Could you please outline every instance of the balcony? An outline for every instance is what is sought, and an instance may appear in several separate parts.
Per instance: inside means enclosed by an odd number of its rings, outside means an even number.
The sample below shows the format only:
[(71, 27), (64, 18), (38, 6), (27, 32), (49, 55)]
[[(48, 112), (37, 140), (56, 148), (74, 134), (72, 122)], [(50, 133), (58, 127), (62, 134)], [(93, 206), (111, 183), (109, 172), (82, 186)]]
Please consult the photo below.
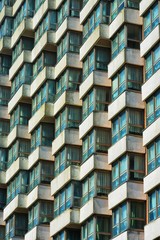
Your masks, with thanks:
[(93, 155), (87, 159), (88, 160), (84, 162), (80, 167), (80, 180), (84, 179), (86, 176), (94, 170), (106, 170), (110, 171), (111, 169), (111, 165), (108, 164), (108, 155), (104, 155), (96, 154), (97, 155)]
[(31, 139), (31, 137), (29, 133), (28, 132), (28, 126), (24, 125), (16, 125), (10, 133), (9, 132), (8, 139), (8, 147), (13, 143), (16, 138)]
[(47, 122), (52, 123), (53, 121), (54, 108), (54, 104), (52, 103), (44, 103), (37, 112), (33, 115), (29, 121), (28, 127), (28, 131), (29, 133), (33, 131), (36, 126), (41, 122)]
[[(32, 31), (32, 19), (30, 18), (25, 18), (19, 25), (16, 29), (12, 36), (11, 41), (11, 48), (13, 48), (21, 36), (24, 36), (27, 31), (27, 35), (33, 37), (34, 37), (34, 33)], [(20, 1), (16, 1), (17, 3)], [(14, 15), (13, 12), (12, 15)], [(13, 8), (14, 10), (14, 7)]]
[(1, 209), (0, 214), (0, 226), (5, 226), (5, 222), (3, 220), (3, 211)]
[(0, 118), (3, 119), (10, 119), (10, 115), (8, 113), (8, 107), (6, 106), (0, 106)]
[(18, 89), (18, 90), (11, 100), (9, 101), (8, 106), (8, 113), (11, 113), (12, 111), (16, 106), (19, 102), (31, 103), (30, 92), (30, 85), (24, 84)]
[(38, 200), (44, 200), (53, 201), (53, 197), (51, 197), (50, 188), (50, 186), (43, 185), (40, 185), (36, 186), (29, 194), (28, 192), (27, 201), (27, 208), (29, 208), (32, 204)]
[(66, 129), (64, 130), (63, 130), (59, 136), (52, 142), (52, 155), (55, 155), (58, 150), (62, 148), (65, 144), (72, 145), (76, 145), (80, 146), (82, 145), (82, 141), (79, 138), (79, 130), (77, 129)]
[(140, 15), (143, 15), (155, 1), (156, 0), (151, 0), (145, 1), (147, 0), (142, 0), (140, 3)]
[(35, 30), (38, 25), (43, 18), (45, 14), (48, 10), (54, 10), (55, 8), (55, 1), (53, 0), (45, 0), (44, 3), (43, 3), (35, 14), (32, 20), (33, 22), (33, 30)]
[(20, 157), (15, 161), (13, 162), (11, 166), (7, 169), (6, 174), (6, 183), (8, 183), (13, 177), (14, 176), (21, 170), (28, 170), (28, 159), (24, 157)]
[(122, 10), (118, 15), (111, 23), (109, 26), (109, 38), (112, 38), (113, 36), (123, 24), (129, 23), (131, 24), (142, 25), (143, 23), (143, 17), (142, 19), (139, 15), (139, 11), (134, 9), (135, 10), (128, 8), (126, 8)]
[(32, 166), (38, 162), (38, 160), (42, 159), (48, 161), (53, 161), (54, 159), (53, 155), (52, 157), (52, 152), (51, 147), (44, 146), (40, 146), (38, 147), (29, 155), (28, 160), (28, 169), (32, 168)]
[(80, 13), (80, 24), (82, 24), (92, 11), (97, 4), (98, 4), (99, 0), (89, 0), (83, 8)]
[(112, 122), (108, 121), (108, 113), (106, 112), (92, 112), (82, 123), (79, 127), (79, 136), (81, 140), (93, 127), (100, 127), (111, 128), (111, 123)]
[(57, 77), (68, 67), (70, 67), (82, 69), (82, 62), (79, 61), (79, 54), (73, 53), (66, 53), (63, 57), (57, 64), (55, 67), (55, 78), (59, 78)]
[(56, 43), (58, 43), (60, 39), (61, 39), (65, 32), (70, 30), (82, 32), (82, 26), (80, 24), (79, 18), (69, 17), (68, 16), (58, 28), (56, 32)]
[(112, 78), (115, 73), (125, 64), (130, 64), (134, 65), (143, 66), (144, 64), (144, 58), (143, 60), (140, 56), (140, 51), (136, 49), (126, 48), (125, 47), (117, 56), (117, 57), (110, 62), (108, 66), (108, 77), (111, 78)]
[(19, 194), (4, 208), (3, 215), (3, 220), (5, 221), (9, 216), (17, 211), (25, 212), (27, 211), (26, 207), (27, 209), (27, 204), (26, 206), (27, 200), (27, 195), (23, 194)]
[(140, 232), (132, 230), (127, 230), (129, 231), (126, 231), (120, 234), (114, 238), (112, 239), (115, 240), (127, 240), (125, 239), (130, 240), (134, 240), (132, 239), (139, 240), (144, 240), (144, 233), (142, 232)]
[(109, 209), (112, 209), (127, 199), (140, 200), (146, 200), (146, 196), (143, 192), (143, 183), (129, 182), (127, 182), (123, 184), (109, 194), (108, 197)]
[(40, 240), (43, 240), (50, 239), (50, 231), (49, 226), (45, 225), (40, 225), (35, 227), (25, 234), (25, 236), (24, 240), (38, 240), (36, 239)]
[(6, 6), (4, 6), (0, 13), (0, 24), (2, 22), (5, 17), (12, 17), (12, 7)]
[(64, 171), (55, 178), (52, 180), (51, 185), (51, 195), (54, 195), (61, 189), (69, 182), (73, 180), (79, 180), (80, 176), (80, 170), (79, 166), (75, 166), (74, 165), (67, 167)]
[(125, 153), (128, 152), (138, 153), (145, 154), (145, 147), (143, 147), (142, 138), (143, 137), (138, 137), (130, 135), (126, 135), (128, 136), (125, 136), (112, 146), (109, 148), (108, 153), (108, 160), (109, 164), (111, 164), (117, 159)]
[(31, 54), (32, 52), (27, 50), (23, 50), (22, 52), (15, 61), (12, 65), (9, 71), (9, 79), (12, 80), (12, 79), (15, 75), (19, 69), (20, 69), (24, 62), (31, 63), (32, 58), (31, 60), (32, 55)]
[(94, 85), (99, 86), (107, 87), (111, 87), (111, 81), (112, 80), (108, 79), (108, 73), (103, 71), (93, 71), (85, 80), (80, 86), (79, 93), (79, 98), (82, 99), (86, 94)]
[(126, 91), (127, 92), (122, 93), (116, 100), (109, 105), (108, 112), (108, 119), (110, 120), (112, 119), (120, 112), (125, 108), (129, 107), (139, 109), (143, 109), (145, 108), (145, 104), (142, 102), (142, 98), (141, 93), (134, 92), (130, 92)]
[(0, 75), (0, 85), (4, 86), (11, 87), (11, 82), (9, 80), (9, 76), (8, 75), (2, 76), (4, 75)]
[(146, 240), (157, 239), (160, 235), (160, 218), (156, 219), (156, 220), (149, 223), (145, 226), (144, 231), (144, 240)]
[(9, 137), (5, 136), (1, 136), (0, 147), (1, 148), (7, 148), (7, 138)]
[(51, 31), (48, 31), (44, 33), (35, 46), (32, 51), (32, 62), (34, 62), (34, 61), (42, 51), (43, 50), (51, 50), (52, 48), (52, 52), (54, 48), (56, 52), (56, 47), (54, 47), (55, 43), (55, 32)]
[(49, 79), (53, 79), (55, 78), (54, 76), (55, 68), (53, 67), (44, 67), (43, 69), (37, 76), (34, 80), (31, 85), (31, 91), (30, 96), (32, 97), (41, 86), (45, 81), (45, 80)]
[(105, 199), (96, 197), (96, 198), (89, 199), (91, 200), (87, 202), (80, 210), (80, 223), (81, 223), (94, 214), (106, 216), (110, 216), (112, 215), (111, 210), (108, 209), (108, 199)]
[(67, 210), (59, 216), (54, 219), (50, 224), (50, 234), (51, 238), (53, 236), (60, 231), (65, 228), (80, 228), (79, 223), (80, 217), (80, 213), (78, 209), (69, 209)]
[(146, 128), (143, 133), (143, 144), (144, 146), (148, 145), (151, 141), (159, 135), (160, 131), (160, 118), (158, 118), (158, 119), (154, 121), (151, 125), (148, 125), (150, 126)]
[(57, 100), (54, 104), (54, 116), (66, 105), (82, 106), (82, 102), (79, 98), (79, 92), (71, 91), (65, 91)]
[(80, 49), (80, 61), (82, 61), (90, 50), (95, 46), (101, 45), (101, 42), (103, 42), (103, 45), (107, 46), (105, 47), (110, 47), (109, 33), (109, 29), (108, 25), (104, 24), (99, 24), (93, 32), (88, 38), (85, 42)]

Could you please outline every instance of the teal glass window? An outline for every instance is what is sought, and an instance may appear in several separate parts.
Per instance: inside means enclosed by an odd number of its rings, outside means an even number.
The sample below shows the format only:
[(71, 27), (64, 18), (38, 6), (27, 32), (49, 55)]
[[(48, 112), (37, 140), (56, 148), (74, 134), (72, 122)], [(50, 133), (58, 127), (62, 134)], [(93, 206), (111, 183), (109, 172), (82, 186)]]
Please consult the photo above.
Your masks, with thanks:
[(147, 126), (148, 126), (152, 123), (158, 118), (159, 118), (160, 114), (160, 91), (155, 92), (146, 102), (147, 104), (146, 113), (146, 118)]
[(5, 17), (4, 21), (1, 23), (0, 30), (0, 39), (4, 37), (11, 37), (12, 33), (13, 19), (9, 17)]
[(108, 194), (110, 191), (111, 185), (110, 174), (109, 170), (107, 173), (107, 171), (103, 172), (98, 171), (91, 174), (83, 180), (82, 185), (82, 206), (87, 203), (90, 199), (96, 196), (108, 196)]
[(0, 191), (0, 209), (3, 210), (6, 205), (6, 189), (1, 188)]
[(8, 154), (8, 150), (5, 148), (0, 148), (0, 171), (2, 171), (6, 170), (7, 164)]
[(156, 189), (155, 189), (150, 193), (149, 194), (148, 208), (148, 212), (149, 222), (153, 221), (154, 220), (155, 220), (160, 217), (160, 189), (158, 188)]
[(9, 183), (9, 185), (7, 187), (7, 204), (11, 201), (19, 194), (26, 194), (28, 190), (28, 172), (26, 171), (20, 171)]
[(147, 152), (148, 168), (148, 173), (152, 172), (155, 169), (160, 166), (160, 138), (156, 138), (152, 143), (147, 146)]
[(3, 106), (7, 106), (10, 99), (10, 88), (4, 86), (0, 86), (0, 105)]
[(1, 53), (0, 58), (0, 75), (9, 75), (9, 70), (11, 66), (11, 62), (12, 62), (11, 56), (7, 55), (2, 55)]
[(56, 176), (60, 174), (63, 171), (69, 166), (74, 165), (80, 165), (81, 159), (81, 148), (79, 147), (70, 146), (66, 146), (63, 148), (56, 154), (54, 164), (54, 175)]
[(71, 229), (73, 230), (66, 229), (68, 230), (61, 231), (53, 237), (53, 240), (80, 240), (80, 234), (81, 236), (80, 230), (76, 229)]
[(8, 135), (10, 131), (10, 127), (9, 120), (0, 119), (0, 136), (8, 136)]
[(104, 153), (108, 152), (108, 148), (110, 147), (110, 131), (106, 129), (100, 128), (96, 128), (92, 130), (83, 138), (82, 143), (82, 160), (83, 162), (87, 160), (92, 154), (100, 152)]

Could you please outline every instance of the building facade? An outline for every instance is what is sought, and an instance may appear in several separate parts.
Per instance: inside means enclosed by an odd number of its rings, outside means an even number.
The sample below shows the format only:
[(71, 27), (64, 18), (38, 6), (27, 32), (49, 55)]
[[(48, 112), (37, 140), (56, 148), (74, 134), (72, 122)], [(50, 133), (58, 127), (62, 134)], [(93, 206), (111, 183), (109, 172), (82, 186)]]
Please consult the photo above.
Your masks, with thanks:
[(151, 240), (160, 240), (160, 82), (159, 78), (160, 68), (160, 31), (159, 27), (160, 5), (160, 0), (0, 0), (0, 240)]

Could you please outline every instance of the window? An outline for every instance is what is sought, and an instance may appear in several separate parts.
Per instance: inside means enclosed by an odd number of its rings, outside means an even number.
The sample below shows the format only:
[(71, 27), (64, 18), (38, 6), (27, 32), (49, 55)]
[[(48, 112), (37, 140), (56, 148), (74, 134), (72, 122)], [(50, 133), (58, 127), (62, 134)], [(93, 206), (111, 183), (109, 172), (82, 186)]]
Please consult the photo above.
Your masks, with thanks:
[(153, 142), (147, 146), (147, 151), (148, 167), (148, 173), (152, 172), (155, 169), (160, 166), (160, 138), (158, 138), (153, 141), (155, 142)]
[(9, 168), (13, 162), (17, 160), (17, 158), (22, 157), (27, 158), (29, 156), (30, 152), (30, 141), (28, 140), (21, 139), (17, 139), (11, 146), (9, 149), (8, 153), (8, 157), (7, 168)]
[(145, 57), (145, 74), (146, 82), (159, 68), (160, 70), (160, 46), (159, 44), (155, 46)]
[(8, 150), (4, 148), (0, 148), (0, 171), (2, 171), (6, 170), (7, 161), (8, 157)]
[(65, 0), (62, 4), (58, 10), (58, 16), (57, 14), (58, 20), (58, 28), (66, 18), (67, 17), (71, 16), (72, 17), (79, 17), (79, 14), (82, 7), (82, 1), (80, 0)]
[(55, 81), (51, 80), (47, 80), (40, 88), (33, 97), (32, 100), (32, 115), (34, 115), (37, 110), (40, 109), (40, 108), (43, 104), (47, 102), (52, 102), (53, 104), (55, 97)]
[(47, 123), (43, 123), (41, 124), (32, 132), (31, 137), (31, 152), (33, 152), (37, 147), (41, 145), (42, 146), (51, 146), (52, 144), (52, 143), (54, 136), (54, 125), (52, 124)]
[(13, 6), (13, 5), (15, 1), (16, 0), (1, 0), (0, 5), (0, 12), (2, 10), (4, 6), (9, 6), (7, 7), (12, 6)]
[(82, 185), (82, 206), (87, 203), (90, 199), (96, 196), (108, 196), (108, 194), (110, 191), (110, 172), (104, 171), (106, 172), (95, 172), (93, 173), (83, 180)]
[(26, 37), (21, 37), (21, 38), (18, 42), (13, 49), (12, 56), (12, 63), (16, 62), (15, 61), (22, 52), (26, 50), (31, 51), (33, 48), (34, 39)]
[(146, 122), (148, 127), (151, 123), (153, 123), (158, 117), (159, 119), (160, 113), (160, 90), (158, 90), (155, 94), (154, 92), (154, 96), (153, 94), (146, 102), (147, 103), (146, 114), (146, 119), (147, 117)]
[(31, 117), (31, 105), (27, 104), (19, 104), (16, 108), (11, 114), (10, 123), (10, 129), (12, 130), (15, 126), (19, 124), (20, 125), (28, 125), (28, 122)]
[(32, 0), (25, 0), (24, 2), (16, 13), (15, 17), (14, 15), (13, 30), (13, 34), (17, 28), (20, 24), (25, 18), (29, 18), (33, 17), (34, 9), (34, 1)]
[(42, 51), (42, 55), (41, 53), (38, 58), (37, 58), (33, 64), (33, 81), (37, 76), (44, 68), (45, 67), (51, 67), (55, 66), (56, 62), (56, 53), (44, 51), (43, 53)]
[(85, 222), (82, 226), (81, 231), (81, 236), (82, 234), (81, 240), (92, 240), (94, 239), (107, 240), (111, 239), (111, 225), (110, 218), (98, 216), (95, 216), (88, 219)]
[(121, 94), (126, 90), (130, 90), (141, 91), (141, 86), (143, 82), (143, 72), (141, 67), (134, 66), (130, 65), (128, 65), (124, 67), (113, 77), (112, 82), (112, 99), (114, 100)]
[(97, 152), (101, 152), (104, 153), (108, 152), (108, 148), (110, 147), (110, 130), (105, 129), (101, 128), (96, 128), (94, 129), (88, 133), (86, 137), (82, 140), (82, 160), (83, 162), (93, 154)]
[(0, 226), (0, 240), (1, 240), (5, 239), (5, 226)]
[(40, 201), (35, 204), (29, 209), (28, 218), (28, 229), (30, 230), (36, 226), (42, 224), (49, 224), (53, 218), (53, 202), (51, 201)]
[(114, 163), (113, 162), (112, 171), (112, 190), (116, 189), (118, 187), (128, 180), (135, 181), (143, 181), (143, 179), (145, 175), (145, 160), (143, 155), (129, 154), (122, 156), (121, 158)]
[(75, 165), (80, 165), (81, 159), (81, 148), (72, 146), (66, 146), (63, 148), (56, 154), (54, 164), (55, 164), (54, 171), (55, 176), (56, 176), (66, 169), (68, 166)]
[(45, 16), (41, 22), (38, 26), (35, 32), (35, 40), (34, 44), (36, 45), (37, 43), (45, 32), (48, 31), (55, 31), (56, 29), (56, 22), (57, 18), (56, 15), (56, 11), (48, 11), (48, 12)]
[(9, 120), (0, 119), (0, 136), (8, 136), (10, 130), (9, 121)]
[(144, 16), (144, 38), (148, 36), (151, 31), (159, 24), (159, 12), (158, 1), (156, 1), (156, 3), (151, 7), (150, 8)]
[(109, 24), (110, 8), (110, 3), (102, 0), (100, 2), (92, 12), (92, 14), (88, 17), (83, 26), (83, 42), (85, 42), (92, 33), (97, 26), (102, 23), (103, 23)]
[(9, 75), (9, 70), (11, 66), (11, 60), (12, 62), (11, 56), (7, 55), (2, 55), (1, 53), (0, 58), (0, 75)]
[(7, 219), (6, 224), (6, 231), (5, 240), (9, 240), (9, 239), (17, 236), (18, 237), (24, 237), (24, 236), (27, 231), (27, 214), (23, 214), (17, 213), (13, 215)]
[(59, 62), (64, 55), (68, 52), (75, 53), (79, 53), (79, 50), (81, 45), (81, 41), (82, 37), (81, 36), (81, 32), (75, 32), (69, 31), (71, 32), (67, 32), (67, 33), (64, 37), (60, 42), (57, 47), (57, 61)]
[(0, 209), (3, 210), (6, 205), (6, 189), (1, 188), (0, 191)]
[(126, 47), (136, 49), (140, 49), (141, 35), (141, 27), (137, 25), (130, 24), (126, 24), (128, 25), (123, 26), (115, 36), (113, 37), (112, 41), (111, 45), (112, 44), (111, 48), (112, 50), (112, 59), (113, 59)]
[(64, 71), (64, 72), (59, 78), (56, 82), (56, 100), (62, 95), (64, 91), (68, 90), (73, 91), (77, 91), (79, 90), (79, 86), (81, 82), (82, 78), (81, 70), (80, 69), (68, 68), (68, 69)]
[(69, 128), (78, 128), (81, 121), (81, 108), (77, 107), (67, 106), (69, 107), (65, 107), (55, 118), (55, 137), (57, 137), (64, 129)]
[(130, 202), (126, 202), (115, 208), (112, 213), (112, 236), (114, 237), (127, 230), (128, 229), (132, 229), (139, 230), (139, 229), (143, 230), (145, 223), (145, 203), (143, 202), (136, 202), (132, 201)]
[(92, 72), (96, 70), (108, 71), (108, 64), (110, 61), (110, 50), (109, 48), (95, 47), (87, 56), (84, 60), (83, 65), (83, 80), (85, 80), (90, 74)]
[(10, 88), (2, 86), (0, 86), (0, 105), (5, 106), (7, 106), (10, 99)]
[(53, 173), (54, 169), (53, 164), (52, 162), (47, 162), (43, 161), (41, 162), (40, 162), (30, 170), (29, 175), (29, 191), (30, 191), (35, 187), (40, 184), (49, 184), (53, 178)]
[(114, 144), (127, 134), (130, 134), (141, 135), (143, 130), (143, 111), (141, 110), (132, 109), (130, 108), (123, 112), (118, 115), (119, 116), (115, 118), (112, 123), (112, 143)]
[(68, 229), (64, 231), (62, 231), (60, 232), (53, 237), (53, 240), (80, 240), (80, 234), (81, 236), (80, 230), (76, 229), (68, 230)]
[(81, 187), (80, 182), (78, 182), (74, 181), (66, 186), (59, 192), (55, 195), (54, 202), (54, 218), (55, 218), (59, 215), (63, 213), (66, 209), (73, 208), (78, 208), (80, 207), (81, 191)]
[(13, 23), (12, 25), (13, 21), (12, 18), (8, 17), (5, 17), (4, 21), (1, 23), (0, 32), (0, 39), (4, 37), (11, 37), (12, 33), (12, 29)]
[(83, 100), (82, 111), (83, 120), (87, 117), (88, 117), (89, 114), (94, 111), (106, 111), (108, 110), (108, 106), (110, 102), (110, 90), (109, 88), (99, 87), (95, 87), (85, 96)]
[(18, 90), (23, 84), (27, 84), (30, 85), (33, 73), (32, 68), (32, 64), (28, 63), (24, 63), (23, 65), (18, 72), (14, 78), (13, 78), (11, 86), (11, 97), (13, 97)]
[(20, 171), (14, 178), (11, 182), (10, 180), (8, 187), (7, 185), (7, 204), (12, 200), (19, 194), (26, 194), (28, 190), (28, 172), (26, 171)]
[(35, 0), (35, 13), (38, 11), (41, 6), (45, 1), (46, 0)]
[(149, 196), (148, 207), (148, 209), (149, 213), (148, 211), (149, 222), (150, 222), (160, 217), (160, 189), (158, 188), (152, 191), (152, 192), (148, 194)]

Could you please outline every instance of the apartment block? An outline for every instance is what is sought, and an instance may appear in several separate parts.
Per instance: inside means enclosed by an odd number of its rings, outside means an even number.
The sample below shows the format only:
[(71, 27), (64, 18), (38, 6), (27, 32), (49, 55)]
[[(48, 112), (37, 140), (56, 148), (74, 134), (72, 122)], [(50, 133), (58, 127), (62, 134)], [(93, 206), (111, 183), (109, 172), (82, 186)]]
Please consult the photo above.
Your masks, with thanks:
[(159, 27), (160, 5), (160, 0), (0, 0), (0, 240), (156, 240), (160, 239), (160, 107), (160, 31)]

